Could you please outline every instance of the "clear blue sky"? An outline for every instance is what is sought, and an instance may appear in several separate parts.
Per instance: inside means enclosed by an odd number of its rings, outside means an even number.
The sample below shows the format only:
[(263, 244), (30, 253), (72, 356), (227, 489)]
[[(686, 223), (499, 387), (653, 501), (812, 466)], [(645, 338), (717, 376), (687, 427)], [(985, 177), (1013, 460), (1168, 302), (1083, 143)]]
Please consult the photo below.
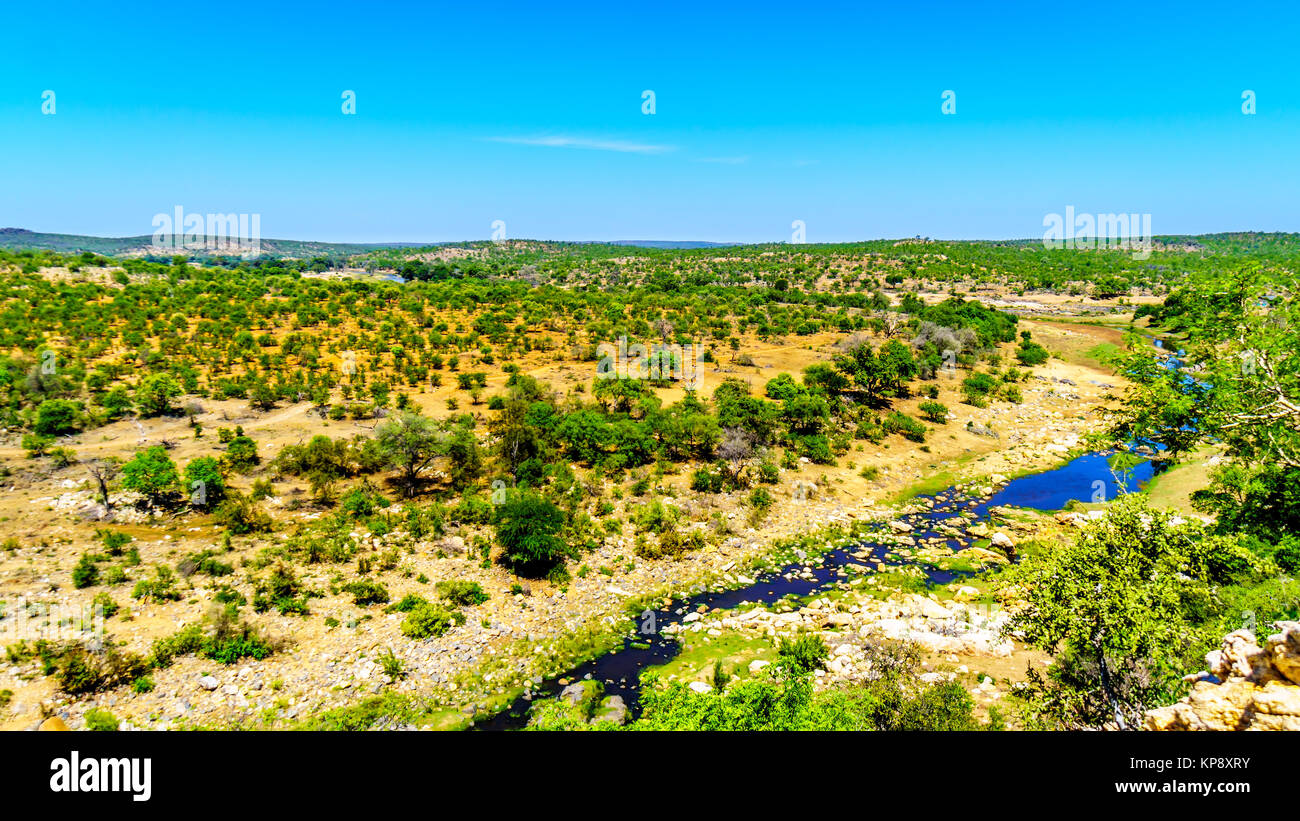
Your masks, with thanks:
[[(510, 238), (788, 241), (793, 219), (805, 221), (809, 243), (919, 235), (946, 238), (1041, 237), (1044, 214), (1066, 211), (1151, 213), (1154, 233), (1300, 229), (1300, 10), (1292, 3), (731, 3), (341, 4), (322, 1), (302, 4), (139, 3), (127, 4), (10, 3), (5, 12), (5, 47), (0, 52), (0, 226), (112, 236), (152, 233), (152, 215), (173, 210), (259, 213), (263, 237), (347, 241), (434, 241), (488, 238), (492, 220), (505, 220)], [(957, 114), (941, 114), (942, 92), (956, 91)], [(1257, 115), (1240, 112), (1245, 89), (1257, 94)], [(341, 93), (357, 94), (357, 114), (341, 114)], [(40, 113), (45, 89), (56, 92), (56, 114)], [(656, 114), (641, 113), (645, 89), (656, 92)]]

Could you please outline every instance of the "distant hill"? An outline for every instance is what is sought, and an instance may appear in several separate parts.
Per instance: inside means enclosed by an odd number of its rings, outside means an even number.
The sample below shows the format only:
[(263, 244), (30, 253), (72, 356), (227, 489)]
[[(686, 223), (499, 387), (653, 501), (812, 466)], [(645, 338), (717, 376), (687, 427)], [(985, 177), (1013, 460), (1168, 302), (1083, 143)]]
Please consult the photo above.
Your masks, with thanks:
[[(0, 248), (11, 250), (47, 250), (68, 254), (88, 251), (106, 256), (140, 256), (158, 252), (152, 245), (152, 235), (112, 238), (36, 232), (18, 228), (0, 228)], [(262, 239), (259, 246), (263, 254), (283, 257), (308, 258), (320, 255), (331, 256), (345, 256), (383, 249), (435, 245), (430, 243), (337, 243), (273, 239)], [(221, 254), (219, 251), (201, 252), (185, 250), (186, 255), (201, 257)]]
[[(142, 256), (169, 252), (152, 248), (152, 235), (114, 238), (38, 232), (18, 228), (0, 228), (0, 250), (44, 250), (67, 254), (89, 252), (112, 257)], [(275, 239), (261, 239), (260, 244), (261, 254), (274, 257), (309, 259), (317, 256), (344, 257), (391, 249), (427, 249), (454, 246), (470, 248), (491, 244), (487, 240), (451, 242), (340, 243)], [(1157, 246), (1169, 249), (1220, 252), (1239, 250), (1275, 249), (1293, 251), (1300, 246), (1300, 233), (1223, 232), (1203, 235), (1159, 235), (1153, 238)], [(747, 243), (725, 242), (658, 240), (630, 240), (555, 242), (530, 240), (512, 240), (526, 243), (539, 242), (544, 245), (631, 247), (664, 250), (681, 250), (742, 247)], [(994, 240), (961, 240), (960, 244), (1020, 247), (1041, 244), (1041, 238)], [(186, 250), (185, 254), (190, 257), (231, 256), (233, 252)], [(917, 237), (894, 241), (898, 243), (948, 242)]]
[[(152, 235), (111, 238), (68, 234), (34, 232), (19, 228), (0, 228), (0, 248), (11, 250), (47, 250), (62, 253), (79, 253), (87, 251), (106, 256), (140, 256), (159, 252), (152, 248)], [(263, 239), (260, 244), (262, 253), (282, 257), (307, 258), (320, 255), (341, 256), (360, 254), (376, 250), (400, 248), (428, 248), (462, 243), (441, 242), (337, 243), (276, 239)], [(739, 243), (660, 240), (616, 240), (612, 241), (588, 241), (575, 244), (613, 245), (665, 249), (692, 249), (733, 246)], [(187, 252), (189, 256), (209, 256), (220, 252)]]
[(698, 241), (646, 240), (615, 240), (611, 241), (593, 241), (583, 244), (598, 244), (622, 246), (630, 246), (661, 249), (692, 249), (736, 246), (742, 243)]

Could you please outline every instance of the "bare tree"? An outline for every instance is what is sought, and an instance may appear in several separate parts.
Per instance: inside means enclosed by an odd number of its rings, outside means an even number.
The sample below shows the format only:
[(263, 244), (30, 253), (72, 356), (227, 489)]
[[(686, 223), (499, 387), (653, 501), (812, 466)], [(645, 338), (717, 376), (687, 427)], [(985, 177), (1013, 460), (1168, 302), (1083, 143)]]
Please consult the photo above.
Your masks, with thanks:
[(742, 476), (754, 454), (754, 449), (752, 439), (748, 432), (739, 428), (726, 428), (723, 432), (723, 438), (717, 449), (717, 455), (724, 464), (733, 482), (739, 485), (743, 485)]
[(87, 465), (88, 471), (97, 484), (105, 509), (111, 511), (111, 503), (108, 491), (108, 486), (117, 476), (120, 472), (120, 461), (115, 457), (106, 457), (92, 460)]

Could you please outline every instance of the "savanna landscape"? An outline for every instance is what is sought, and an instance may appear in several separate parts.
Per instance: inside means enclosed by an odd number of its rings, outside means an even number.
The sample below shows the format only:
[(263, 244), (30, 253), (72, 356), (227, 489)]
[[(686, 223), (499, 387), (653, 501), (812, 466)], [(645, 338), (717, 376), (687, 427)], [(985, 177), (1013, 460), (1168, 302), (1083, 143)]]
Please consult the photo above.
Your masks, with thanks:
[(1296, 290), (1300, 236), (1257, 232), (1157, 238), (1147, 257), (1107, 247), (1049, 248), (1042, 243), (926, 240), (687, 247), (507, 240), (404, 247), (269, 242), (263, 254), (159, 253), (145, 242), (0, 233), (0, 627), (0, 729), (861, 730), (1300, 729), (1300, 396)]

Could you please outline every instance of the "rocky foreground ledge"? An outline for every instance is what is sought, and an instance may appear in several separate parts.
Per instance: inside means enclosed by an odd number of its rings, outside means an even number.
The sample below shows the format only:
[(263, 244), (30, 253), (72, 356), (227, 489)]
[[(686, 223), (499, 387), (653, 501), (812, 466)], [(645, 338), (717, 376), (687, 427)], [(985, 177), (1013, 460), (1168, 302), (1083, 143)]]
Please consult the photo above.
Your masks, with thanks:
[(1206, 655), (1209, 671), (1192, 677), (1197, 682), (1188, 696), (1175, 704), (1146, 713), (1145, 728), (1151, 730), (1300, 730), (1300, 622), (1278, 622), (1281, 632), (1270, 637), (1261, 649), (1255, 635), (1246, 629), (1226, 635), (1221, 649)]

